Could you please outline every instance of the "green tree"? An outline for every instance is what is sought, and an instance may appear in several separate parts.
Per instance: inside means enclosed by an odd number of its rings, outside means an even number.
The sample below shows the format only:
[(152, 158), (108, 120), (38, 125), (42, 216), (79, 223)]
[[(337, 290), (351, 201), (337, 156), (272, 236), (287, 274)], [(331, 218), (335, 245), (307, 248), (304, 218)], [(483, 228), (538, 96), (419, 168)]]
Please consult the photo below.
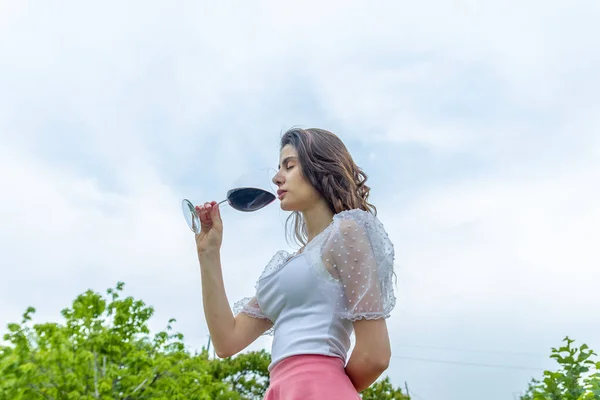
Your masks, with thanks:
[[(153, 313), (153, 308), (131, 297), (121, 298), (124, 283), (118, 283), (116, 288), (107, 290), (108, 299), (90, 290), (78, 296), (69, 308), (64, 309), (61, 313), (65, 320), (64, 324), (52, 323), (32, 324), (33, 307), (27, 309), (20, 324), (10, 323), (4, 339), (9, 345), (0, 347), (0, 400), (77, 399), (252, 399), (264, 392), (265, 382), (259, 380), (268, 359), (264, 354), (248, 354), (238, 360), (209, 360), (207, 351), (191, 354), (185, 350), (182, 334), (172, 332), (171, 319), (165, 330), (151, 336), (147, 324)], [(241, 371), (242, 367), (254, 372), (247, 377)]]
[[(89, 290), (75, 298), (71, 306), (61, 311), (64, 323), (33, 323), (31, 319), (36, 310), (30, 306), (25, 312), (21, 322), (8, 324), (8, 332), (3, 336), (8, 345), (0, 346), (0, 400), (63, 400), (78, 399), (85, 400), (108, 399), (132, 400), (143, 399), (254, 400), (262, 399), (269, 384), (268, 366), (272, 359), (267, 351), (249, 352), (228, 359), (210, 359), (207, 350), (192, 354), (185, 350), (182, 333), (173, 332), (172, 324), (176, 321), (171, 319), (164, 330), (151, 335), (147, 324), (155, 310), (140, 300), (122, 296), (124, 284), (119, 282), (115, 288), (108, 289), (105, 296)], [(385, 377), (360, 394), (363, 400), (404, 400), (409, 399)]]
[(532, 379), (525, 394), (520, 400), (600, 400), (600, 362), (593, 361), (592, 357), (597, 355), (585, 343), (578, 348), (573, 346), (574, 341), (567, 336), (563, 341), (564, 345), (557, 349), (552, 347), (552, 353), (550, 357), (556, 360), (560, 367), (557, 371), (544, 371), (542, 381)]
[(364, 400), (409, 400), (409, 397), (402, 393), (401, 389), (397, 388), (394, 388), (390, 381), (389, 377), (385, 377), (384, 379), (378, 381), (372, 385), (367, 389), (361, 393), (361, 398)]
[(268, 367), (271, 361), (271, 356), (267, 351), (263, 350), (256, 352), (251, 352), (243, 353), (233, 358), (228, 358), (221, 360), (215, 360), (210, 364), (211, 372), (215, 380), (225, 382), (237, 393), (240, 393), (244, 398), (253, 399), (262, 399), (269, 385), (269, 376)]

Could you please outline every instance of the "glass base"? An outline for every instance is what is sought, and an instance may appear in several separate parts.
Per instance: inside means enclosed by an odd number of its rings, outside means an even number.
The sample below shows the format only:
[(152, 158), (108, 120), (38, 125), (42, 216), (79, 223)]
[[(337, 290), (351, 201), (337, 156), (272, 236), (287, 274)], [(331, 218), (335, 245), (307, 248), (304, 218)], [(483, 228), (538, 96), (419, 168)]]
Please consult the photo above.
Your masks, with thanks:
[(184, 199), (181, 204), (183, 214), (185, 218), (186, 222), (188, 226), (195, 234), (199, 234), (201, 229), (199, 217), (196, 213), (194, 205), (188, 200)]

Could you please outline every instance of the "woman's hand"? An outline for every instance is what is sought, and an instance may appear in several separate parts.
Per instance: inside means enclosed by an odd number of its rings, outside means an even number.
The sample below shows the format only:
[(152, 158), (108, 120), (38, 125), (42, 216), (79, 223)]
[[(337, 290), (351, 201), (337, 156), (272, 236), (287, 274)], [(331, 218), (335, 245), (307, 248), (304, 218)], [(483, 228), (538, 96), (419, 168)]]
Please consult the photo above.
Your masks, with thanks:
[(223, 227), (219, 207), (217, 203), (214, 201), (209, 203), (208, 202), (201, 206), (196, 206), (195, 209), (200, 219), (201, 231), (195, 237), (197, 247), (198, 255), (219, 252), (222, 243)]

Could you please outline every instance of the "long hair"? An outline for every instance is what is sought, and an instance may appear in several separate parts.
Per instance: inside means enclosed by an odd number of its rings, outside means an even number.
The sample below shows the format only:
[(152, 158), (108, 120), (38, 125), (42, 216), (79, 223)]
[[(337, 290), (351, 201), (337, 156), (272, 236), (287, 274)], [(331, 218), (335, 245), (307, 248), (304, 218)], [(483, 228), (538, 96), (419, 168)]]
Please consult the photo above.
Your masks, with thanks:
[[(336, 135), (326, 130), (313, 128), (308, 129), (292, 128), (282, 135), (280, 149), (289, 144), (293, 146), (297, 151), (303, 175), (326, 201), (331, 211), (335, 214), (346, 210), (359, 209), (377, 214), (376, 207), (368, 202), (370, 187), (366, 185), (368, 176), (357, 166), (345, 145)], [(286, 225), (287, 238), (291, 237), (299, 244), (304, 246), (307, 242), (307, 232), (302, 213), (295, 211), (287, 218)], [(293, 223), (293, 230), (288, 227)]]

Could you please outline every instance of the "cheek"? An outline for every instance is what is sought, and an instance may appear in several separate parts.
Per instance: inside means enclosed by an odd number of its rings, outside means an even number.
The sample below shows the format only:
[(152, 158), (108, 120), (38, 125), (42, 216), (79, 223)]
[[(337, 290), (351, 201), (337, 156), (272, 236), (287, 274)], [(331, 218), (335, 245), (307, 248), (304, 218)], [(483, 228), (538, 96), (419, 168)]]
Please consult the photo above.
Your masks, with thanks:
[(292, 173), (287, 177), (287, 182), (297, 198), (297, 200), (311, 200), (320, 196), (318, 193), (310, 183), (304, 176), (299, 169), (294, 169)]
[(313, 200), (320, 197), (319, 192), (318, 194), (317, 190), (306, 180), (302, 182), (302, 188), (301, 192), (304, 199), (308, 199)]

